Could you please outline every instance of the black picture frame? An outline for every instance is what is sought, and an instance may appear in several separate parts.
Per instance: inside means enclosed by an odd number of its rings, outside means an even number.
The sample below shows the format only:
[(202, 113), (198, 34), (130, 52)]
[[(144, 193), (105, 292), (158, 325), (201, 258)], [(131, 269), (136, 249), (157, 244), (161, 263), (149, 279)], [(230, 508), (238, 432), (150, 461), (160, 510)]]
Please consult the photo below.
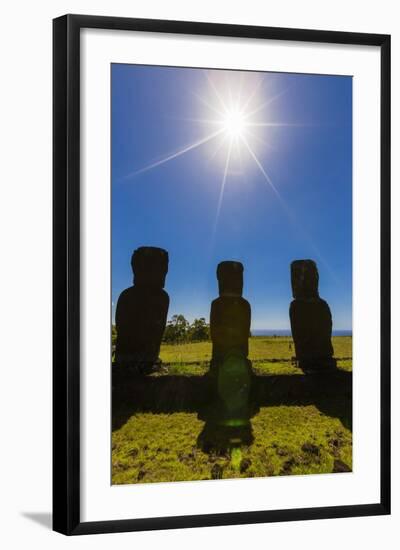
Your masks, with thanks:
[[(54, 308), (53, 323), (53, 530), (68, 535), (258, 523), (380, 515), (390, 514), (390, 36), (386, 35), (252, 26), (78, 15), (66, 15), (53, 20), (53, 148), (53, 201), (53, 275), (54, 279), (53, 302)], [(90, 522), (81, 522), (80, 517), (80, 30), (85, 28), (109, 29), (243, 38), (249, 38), (372, 46), (380, 46), (381, 54), (381, 170), (380, 174), (381, 210), (381, 339), (380, 361), (381, 435), (380, 449), (381, 469), (381, 494), (379, 502), (368, 504), (265, 511), (259, 511)]]

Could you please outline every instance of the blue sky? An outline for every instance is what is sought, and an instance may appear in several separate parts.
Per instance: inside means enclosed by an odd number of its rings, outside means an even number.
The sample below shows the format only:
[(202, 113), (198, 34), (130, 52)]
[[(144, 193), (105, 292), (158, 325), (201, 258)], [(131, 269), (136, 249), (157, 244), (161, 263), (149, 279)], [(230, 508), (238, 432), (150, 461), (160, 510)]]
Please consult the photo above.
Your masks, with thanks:
[[(252, 329), (289, 329), (288, 307), (291, 300), (290, 261), (310, 257), (317, 262), (320, 275), (320, 295), (330, 304), (335, 329), (351, 329), (352, 283), (352, 77), (226, 71), (113, 64), (112, 69), (112, 289), (113, 313), (120, 292), (132, 283), (130, 260), (133, 249), (143, 245), (163, 247), (169, 251), (170, 264), (165, 287), (170, 296), (169, 318), (176, 313), (183, 313), (188, 320), (202, 316), (208, 318), (211, 300), (217, 296), (216, 265), (223, 260), (238, 260), (244, 264), (244, 295), (252, 305)], [(239, 123), (231, 108), (233, 104), (242, 112)], [(233, 129), (223, 112), (228, 107), (228, 117), (234, 118)], [(242, 126), (243, 119), (252, 123), (242, 132)]]

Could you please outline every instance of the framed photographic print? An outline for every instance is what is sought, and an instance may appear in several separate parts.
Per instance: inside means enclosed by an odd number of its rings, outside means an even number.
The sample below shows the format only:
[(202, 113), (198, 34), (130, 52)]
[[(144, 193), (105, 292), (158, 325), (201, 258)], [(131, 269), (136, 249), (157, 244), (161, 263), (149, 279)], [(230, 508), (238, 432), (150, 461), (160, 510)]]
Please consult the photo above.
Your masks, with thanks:
[(54, 21), (54, 529), (67, 535), (390, 514), (390, 36), (384, 35), (74, 15), (66, 15)]

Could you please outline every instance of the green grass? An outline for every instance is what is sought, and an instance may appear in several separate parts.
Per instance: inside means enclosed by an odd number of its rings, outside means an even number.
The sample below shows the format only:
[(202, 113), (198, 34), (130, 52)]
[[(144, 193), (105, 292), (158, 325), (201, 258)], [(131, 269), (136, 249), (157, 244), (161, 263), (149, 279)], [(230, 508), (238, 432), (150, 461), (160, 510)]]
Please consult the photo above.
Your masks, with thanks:
[[(220, 478), (256, 477), (326, 473), (352, 466), (351, 394), (330, 389), (332, 383), (321, 378), (313, 379), (305, 377), (289, 360), (294, 353), (289, 348), (290, 338), (255, 337), (250, 339), (250, 357), (253, 361), (253, 369), (260, 381), (267, 380), (265, 399), (251, 420), (254, 441), (249, 447), (243, 447), (232, 456), (227, 452), (223, 454), (206, 453), (196, 443), (205, 423), (199, 419), (195, 406), (189, 406), (192, 396), (200, 392), (202, 377), (207, 371), (211, 345), (207, 342), (179, 345), (162, 345), (161, 358), (169, 364), (163, 371), (141, 382), (154, 391), (161, 391), (141, 409), (137, 402), (139, 398), (126, 387), (114, 406), (113, 417), (118, 418), (112, 436), (112, 484), (127, 484), (151, 482), (163, 482)], [(352, 371), (351, 337), (334, 337), (333, 342), (339, 368), (343, 371)], [(174, 406), (172, 398), (180, 392), (186, 396), (181, 406)], [(171, 406), (167, 408), (159, 397), (165, 395)], [(138, 395), (145, 394), (141, 387), (136, 386)], [(307, 390), (305, 383), (312, 384)]]
[[(291, 337), (251, 337), (249, 341), (249, 357), (251, 360), (274, 359), (290, 359), (295, 355), (293, 341)], [(177, 364), (181, 363), (196, 362), (200, 363), (209, 361), (211, 357), (211, 342), (195, 342), (197, 343), (177, 344), (162, 344), (161, 349), (160, 356), (163, 362)], [(335, 336), (332, 340), (336, 357), (352, 357), (352, 336)]]
[(339, 459), (350, 467), (352, 462), (352, 443), (351, 432), (344, 428), (340, 420), (322, 415), (314, 405), (297, 407), (278, 406), (262, 408), (252, 421), (254, 442), (251, 446), (241, 449), (241, 464), (248, 464), (247, 468), (241, 472), (232, 466), (229, 453), (222, 456), (205, 453), (196, 446), (197, 437), (203, 426), (196, 414), (188, 413), (158, 414), (145, 413), (132, 416), (126, 424), (113, 435), (113, 484), (213, 479), (212, 468), (217, 462), (222, 468), (222, 478), (255, 477), (332, 472), (335, 459)]

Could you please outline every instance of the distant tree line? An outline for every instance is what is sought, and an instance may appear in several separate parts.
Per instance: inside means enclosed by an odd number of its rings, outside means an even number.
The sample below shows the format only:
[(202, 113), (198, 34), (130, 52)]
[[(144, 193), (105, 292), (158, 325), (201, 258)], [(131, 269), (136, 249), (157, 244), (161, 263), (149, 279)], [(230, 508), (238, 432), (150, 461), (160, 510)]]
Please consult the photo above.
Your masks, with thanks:
[(197, 319), (190, 323), (186, 320), (184, 316), (180, 314), (181, 315), (174, 315), (168, 322), (165, 329), (163, 337), (163, 342), (168, 343), (179, 343), (203, 341), (210, 339), (210, 328), (204, 317)]
[[(195, 320), (190, 324), (183, 315), (174, 315), (168, 322), (165, 329), (163, 337), (163, 342), (172, 344), (179, 343), (206, 341), (210, 339), (210, 328), (204, 317)], [(116, 327), (113, 323), (112, 328), (112, 345), (115, 346), (117, 337), (117, 332)]]

